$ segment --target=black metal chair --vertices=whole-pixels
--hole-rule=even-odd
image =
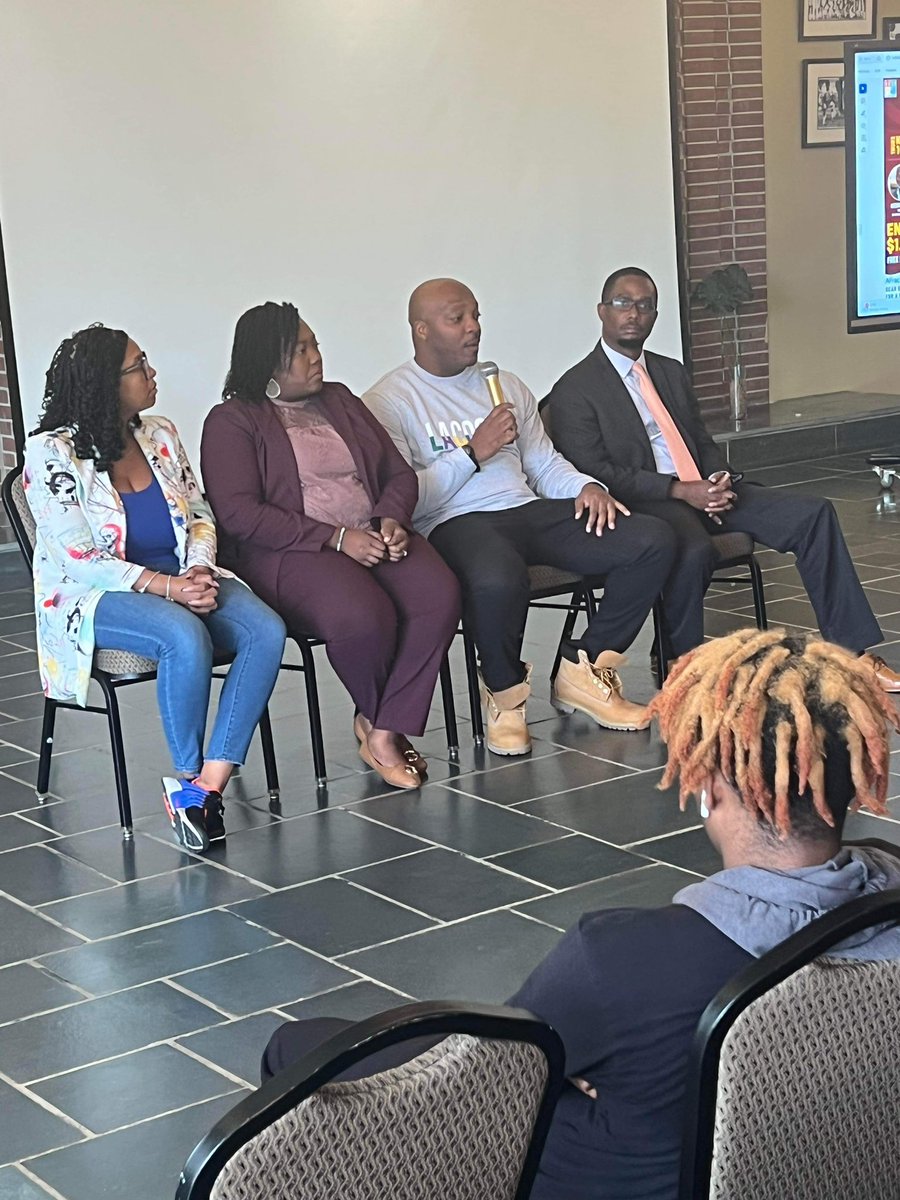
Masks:
[[[88,705],[83,708],[76,704],[45,697],[36,789],[38,797],[44,800],[48,790],[56,715],[59,709],[102,714],[107,717],[119,812],[124,839],[131,840],[133,822],[124,741],[117,695],[118,690],[131,684],[155,680],[158,667],[155,660],[124,651],[99,649],[95,651],[91,676],[100,687],[106,707]],[[24,490],[21,465],[7,474],[0,485],[0,495],[20,550],[30,569],[33,561],[35,524]],[[259,724],[259,728],[269,800],[272,806],[278,806],[280,792],[269,711],[267,707]],[[218,654],[213,668],[228,666],[234,656]]]
[[[313,648],[325,645],[324,640],[289,629],[288,638],[297,644],[302,660],[300,664],[282,662],[281,670],[304,673],[310,735],[317,789],[325,789],[328,784],[315,661]],[[455,704],[448,661],[445,656],[441,669],[440,680],[448,748],[451,759],[457,758],[459,748]]]
[[[403,1006],[354,1025],[273,1078],[231,1110],[188,1156],[175,1200],[365,1200],[374,1196],[399,1200],[449,1200],[463,1196],[488,1196],[493,1200],[525,1200],[530,1195],[553,1110],[564,1081],[564,1051],[559,1037],[550,1027],[523,1010],[434,1002]],[[410,1039],[439,1036],[444,1040],[405,1064],[355,1081],[329,1082],[371,1054]]]
[[[560,609],[567,612],[551,672],[551,680],[555,677],[560,661],[563,642],[572,636],[577,616],[583,612],[589,621],[596,611],[595,591],[603,586],[602,579],[590,580],[571,572],[543,565],[529,567],[529,579],[531,587],[531,607]],[[754,540],[746,533],[721,533],[711,535],[717,557],[715,581],[722,583],[751,583],[757,628],[768,629],[762,573],[754,555]],[[484,740],[483,719],[479,687],[477,650],[463,620],[459,631],[463,639],[471,717],[475,744],[481,746]],[[657,598],[652,607],[655,633],[654,644],[657,680],[661,687],[668,673],[668,660],[662,635],[664,623],[661,599]],[[720,571],[731,571],[746,566],[748,575],[719,575]],[[569,595],[568,603],[550,603],[551,598]]]
[[[762,573],[755,556],[755,544],[751,535],[741,532],[726,532],[710,535],[717,558],[713,582],[720,583],[742,584],[750,583],[752,592],[757,627],[761,630],[766,630],[768,626]],[[654,602],[653,613],[655,632],[654,647],[656,655],[656,674],[658,683],[661,687],[668,673],[668,657],[665,647],[663,611],[661,597]],[[731,574],[719,575],[721,571],[729,572],[745,566],[749,574],[736,576]]]
[[[581,575],[544,565],[529,567],[529,580],[531,588],[530,607],[565,610],[566,615],[551,673],[551,679],[555,677],[560,661],[563,641],[571,636],[579,613],[586,613],[589,620],[596,610],[594,586],[602,586],[599,580],[592,586]],[[458,632],[463,642],[471,720],[475,745],[480,747],[484,742],[484,727],[480,692],[477,650],[463,619]],[[568,603],[550,603],[551,598],[568,595]]]
[[[857,899],[821,917],[743,970],[719,992],[702,1015],[692,1048],[678,1200],[845,1200],[850,1196],[876,1200],[894,1200],[900,1193],[900,1143],[889,1115],[900,1086],[900,960],[869,962],[822,958],[834,944],[871,925],[900,921],[899,889]]]

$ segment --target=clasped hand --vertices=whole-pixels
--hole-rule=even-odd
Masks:
[[[219,582],[212,568],[204,565],[194,565],[178,577],[172,577],[169,593],[172,599],[198,613],[206,613],[214,611],[217,606],[217,597]]]
[[[704,512],[715,523],[721,525],[720,513],[724,513],[732,509],[737,498],[736,493],[732,490],[731,475],[726,471],[720,471],[713,474],[709,480],[677,481],[672,485],[671,494],[673,498],[682,500],[694,508]]]
[[[341,548],[342,552],[366,567],[372,567],[383,561],[397,562],[406,556],[409,543],[409,532],[393,518],[383,517],[380,523],[381,527],[380,532],[359,528],[348,528],[344,534]]]

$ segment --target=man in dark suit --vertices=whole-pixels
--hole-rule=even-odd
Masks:
[[[704,425],[684,366],[674,359],[643,350],[657,318],[657,289],[651,277],[641,268],[629,267],[615,271],[605,282],[598,307],[603,336],[591,353],[559,379],[541,405],[557,448],[577,469],[603,479],[613,493],[632,510],[663,518],[677,535],[678,553],[662,594],[671,653],[678,657],[703,640],[703,599],[714,570],[715,555],[710,535],[715,532],[745,532],[765,546],[794,555],[824,638],[861,653],[882,640],[882,634],[859,582],[832,505],[828,500],[739,482]],[[900,676],[875,655],[866,656],[884,689],[900,693]]]

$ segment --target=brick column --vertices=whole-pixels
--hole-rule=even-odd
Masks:
[[[766,276],[765,169],[763,122],[761,0],[671,0],[672,10],[676,173],[681,219],[678,249],[682,274],[692,288],[710,270],[736,261],[747,270],[754,288],[754,300],[741,310],[743,358],[749,407],[758,408],[768,404],[768,370]],[[697,305],[691,303],[687,318],[693,379],[702,410],[708,416],[729,412],[729,372],[723,359],[719,321]]]

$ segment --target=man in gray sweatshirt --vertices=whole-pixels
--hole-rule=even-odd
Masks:
[[[674,537],[666,524],[653,516],[633,515],[598,481],[578,471],[554,449],[543,428],[534,396],[517,376],[500,371],[499,380],[505,402],[492,408],[488,385],[476,366],[481,333],[479,308],[471,289],[452,279],[434,279],[417,286],[408,305],[415,357],[377,381],[362,397],[417,474],[420,494],[413,521],[458,575],[463,588],[466,619],[479,652],[489,749],[500,754],[526,754],[531,748],[525,713],[531,667],[520,660],[530,595],[527,566],[540,563],[604,579],[604,595],[582,638],[566,644],[551,696],[563,711],[581,710],[609,729],[642,729],[649,723],[644,708],[624,698],[617,667],[647,616],[674,560]]]

